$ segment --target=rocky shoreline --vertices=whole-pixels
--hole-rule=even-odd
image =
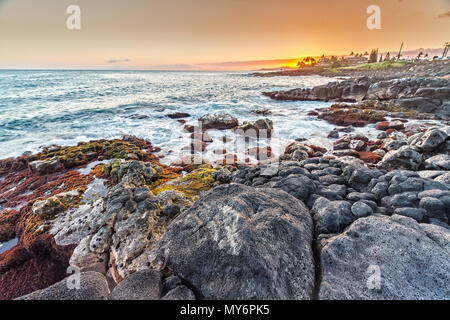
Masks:
[[[224,153],[224,160],[219,162],[195,161],[211,141],[208,130],[229,130],[248,139],[270,139],[275,129],[269,118],[243,124],[229,115],[206,115],[200,119],[201,132],[185,124],[186,113],[169,115],[192,134],[191,155],[169,166],[160,163],[159,150],[148,141],[130,136],[114,140],[97,140],[69,147],[50,146],[38,154],[0,160],[0,243],[17,239],[17,245],[0,254],[0,299],[47,300],[64,299],[107,300],[284,299],[288,300],[335,299],[450,299],[450,135],[449,116],[450,82],[446,78],[385,80],[369,78],[357,78],[310,89],[298,89],[287,92],[265,93],[271,98],[281,100],[318,100],[339,102],[331,107],[310,112],[312,116],[337,125],[329,134],[331,149],[300,138],[289,144],[277,158],[268,146],[250,149],[258,163],[246,163],[233,154]],[[376,138],[357,132],[354,127],[375,126]],[[261,116],[270,117],[270,110],[256,110]],[[80,285],[75,289],[68,285],[74,281]],[[419,124],[410,119],[423,119]]]
[[[448,77],[449,73],[449,67],[450,63],[447,59],[442,61],[424,61],[412,63],[406,63],[402,66],[379,69],[363,68],[338,68],[313,66],[290,70],[266,72],[258,72],[252,73],[252,76],[263,77],[292,76],[305,76],[318,75],[331,78],[336,77],[353,77],[351,78],[364,77],[376,78],[388,80],[403,78],[422,77]]]

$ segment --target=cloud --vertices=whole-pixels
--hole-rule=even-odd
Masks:
[[[441,14],[437,16],[438,19],[443,18],[449,18],[450,16],[450,11],[448,11],[446,12]]]
[[[128,59],[117,60],[113,59],[105,61],[108,63],[109,63],[113,64],[123,62],[131,62],[131,59],[126,58]]]

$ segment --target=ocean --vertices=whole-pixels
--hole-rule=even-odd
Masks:
[[[228,113],[243,121],[256,120],[265,116],[253,114],[251,110],[265,108],[273,112],[268,116],[274,123],[276,141],[281,146],[296,138],[325,137],[334,126],[306,114],[308,110],[331,105],[325,102],[285,102],[272,100],[262,95],[263,91],[280,90],[321,85],[335,80],[318,76],[298,77],[255,77],[241,72],[178,72],[156,71],[98,71],[0,70],[0,159],[18,156],[28,151],[35,153],[49,145],[73,145],[79,142],[103,138],[119,138],[125,134],[133,135],[150,140],[154,146],[161,147],[165,163],[179,158],[179,149],[189,144],[190,134],[183,130],[183,125],[167,117],[168,113],[185,112],[192,116],[185,120],[193,125],[199,117],[205,114]],[[208,147],[212,159],[212,149],[220,147],[219,141]],[[212,133],[213,140],[218,133]]]

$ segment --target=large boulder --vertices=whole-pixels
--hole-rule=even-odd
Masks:
[[[150,257],[151,265],[162,269],[167,267],[193,286],[204,299],[311,299],[314,283],[314,264],[312,251],[313,223],[308,209],[303,203],[282,190],[249,187],[237,184],[229,184],[217,187],[204,196],[189,209],[175,219],[157,243]]]
[[[322,239],[320,243],[322,279],[319,294],[319,299],[370,299],[374,300],[383,299],[450,299],[450,258],[449,241],[450,233],[447,229],[432,225],[418,223],[413,219],[396,215],[390,217],[377,215],[359,219],[341,234],[327,239]]]
[[[97,272],[93,272],[92,271],[73,275],[45,289],[37,291],[17,299],[18,300],[106,300],[109,293],[109,288],[107,280],[104,275]]]

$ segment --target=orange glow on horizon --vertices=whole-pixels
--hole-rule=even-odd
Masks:
[[[369,31],[366,24],[366,8],[374,2],[370,0],[324,0],[320,1],[296,0],[195,1],[179,0],[168,1],[116,0],[76,0],[81,9],[81,29],[73,32],[66,27],[66,8],[75,1],[69,0],[40,0],[38,6],[31,6],[31,0],[0,0],[0,68],[41,68],[179,70],[253,70],[288,67],[297,68],[297,63],[307,55],[314,57],[317,62],[322,54],[340,56],[354,52],[363,53],[377,47],[382,52],[398,52],[401,43],[405,42],[404,51],[420,49],[432,55],[437,54],[429,50],[442,51],[443,45],[448,39],[450,20],[445,13],[450,11],[450,0],[376,0],[382,11],[382,29]],[[308,61],[303,61],[305,67],[312,64]]]

